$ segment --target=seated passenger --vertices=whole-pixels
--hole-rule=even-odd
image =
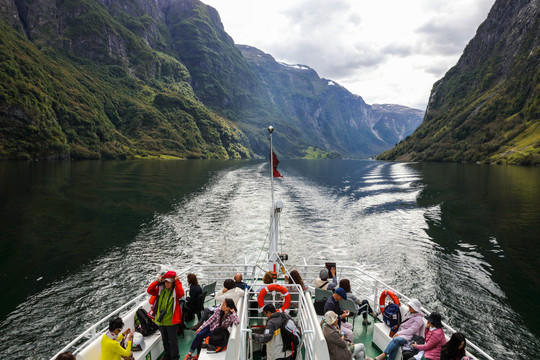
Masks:
[[[360,299],[353,294],[351,290],[350,281],[347,279],[342,279],[339,283],[339,287],[343,288],[347,294],[347,298],[354,301],[356,305],[358,311],[357,313],[358,315],[362,314],[363,320],[362,325],[369,325],[372,323],[367,320],[367,313],[371,314],[375,319],[377,316],[373,311],[369,304],[368,300],[364,299]]]
[[[365,356],[365,348],[363,344],[353,344],[345,339],[345,338],[338,326],[338,315],[332,311],[327,311],[324,316],[325,323],[323,329],[323,333],[326,340],[330,357],[330,360],[347,360],[351,359],[360,360],[373,360],[370,358]]]
[[[300,286],[303,292],[308,291],[308,287],[304,285],[303,279],[297,270],[292,270],[290,273],[290,277],[285,276],[286,281],[290,284],[296,284]]]
[[[110,321],[108,329],[102,337],[101,344],[101,360],[121,360],[121,356],[130,356],[131,352],[133,335],[134,333],[128,328],[122,334],[121,331],[124,326],[123,320],[119,317]],[[124,348],[120,345],[121,340],[128,334],[128,342],[126,348]]]
[[[215,293],[215,302],[221,303],[225,298],[229,298],[233,300],[235,305],[237,305],[240,298],[244,296],[244,290],[240,289],[241,288],[236,287],[235,283],[233,279],[226,279],[223,284],[224,288],[220,291]]]
[[[442,346],[441,351],[441,355],[440,360],[464,360],[469,358],[466,355],[465,349],[466,345],[466,340],[465,335],[459,332],[455,332],[451,337],[446,344]]]
[[[236,313],[237,309],[233,300],[229,298],[224,298],[220,311],[215,311],[213,315],[208,320],[204,322],[196,332],[198,332],[191,345],[188,353],[184,359],[190,358],[196,349],[200,352],[200,346],[203,340],[207,337],[219,326],[227,328],[231,327],[233,324],[238,325],[239,323],[239,319]]]
[[[334,267],[332,267],[332,282],[328,281],[329,276],[328,269],[325,268],[320,271],[319,278],[315,279],[314,284],[315,287],[318,288],[325,290],[332,290],[336,288],[338,284],[337,280],[336,271]]]
[[[325,315],[328,311],[332,311],[338,315],[338,323],[339,327],[344,334],[346,339],[353,344],[354,340],[353,337],[354,337],[352,324],[346,323],[345,320],[349,315],[349,311],[340,309],[339,302],[347,299],[347,295],[344,289],[338,287],[335,292],[328,298],[324,308]]]
[[[237,287],[243,290],[245,290],[249,287],[248,286],[244,281],[243,283],[243,278],[241,273],[236,273],[234,277],[235,285]]]
[[[191,321],[194,317],[197,312],[197,298],[202,294],[202,290],[199,284],[198,285],[198,280],[195,274],[189,273],[187,276],[187,280],[189,287],[189,295],[186,299],[185,307],[185,311],[183,312],[184,320]],[[183,320],[182,323],[186,323]]]
[[[226,279],[224,282],[224,289],[223,289],[215,294],[215,300],[218,304],[224,302],[225,298],[229,298],[233,300],[235,305],[235,307],[239,300],[244,294],[244,290],[236,287],[233,279]],[[215,312],[215,310],[219,309],[220,305],[205,308],[202,315],[197,324],[189,329],[196,331],[205,321],[209,319],[211,315]]]
[[[413,335],[418,333],[423,325],[423,314],[421,311],[421,304],[419,300],[415,299],[411,299],[407,304],[409,306],[409,310],[403,319],[399,331],[394,334],[393,338],[387,346],[383,353],[377,356],[374,360],[384,360],[387,355],[389,360],[394,360],[397,354],[399,348],[406,344],[411,340]]]
[[[440,360],[441,351],[441,347],[446,344],[446,341],[443,329],[442,328],[441,315],[436,312],[432,312],[430,315],[426,316],[427,324],[425,330],[425,344],[421,345],[415,343],[411,343],[412,347],[424,352],[423,359],[428,360]]]

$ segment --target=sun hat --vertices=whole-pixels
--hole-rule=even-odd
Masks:
[[[326,281],[328,278],[329,274],[327,269],[325,268],[320,271],[319,276],[321,280]]]
[[[176,272],[174,271],[167,271],[162,277],[162,279],[163,281],[174,282],[174,278],[176,277]]]
[[[334,311],[330,310],[331,311],[327,311],[324,315],[324,319],[327,324],[330,325],[334,324],[338,317],[336,313]]]
[[[347,300],[347,295],[344,289],[340,287],[335,290],[336,295],[337,294],[339,295],[344,299],[342,300]]]
[[[415,310],[416,312],[420,312],[421,310],[421,304],[419,300],[415,298],[412,298],[407,304]]]
[[[438,312],[433,312],[424,318],[437,328],[441,328],[442,327],[441,316]]]

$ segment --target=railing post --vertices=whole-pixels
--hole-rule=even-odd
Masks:
[[[378,290],[378,281],[376,280],[374,280],[374,297],[373,299],[374,303],[374,307],[376,307],[378,306],[378,302],[377,295],[379,291]],[[381,308],[376,308],[378,309],[374,312],[377,313],[378,313],[380,309]]]

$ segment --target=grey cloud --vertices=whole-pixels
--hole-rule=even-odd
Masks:
[[[413,45],[411,44],[405,44],[393,43],[386,46],[382,49],[382,53],[390,55],[392,55],[400,57],[407,57],[413,55]]]
[[[449,70],[451,66],[450,66],[445,62],[436,62],[422,67],[422,68],[426,73],[434,75],[436,78],[440,78]]]
[[[467,43],[471,39],[470,30],[465,28],[459,24],[453,23],[446,24],[426,23],[417,29],[417,32],[422,35],[422,41],[417,44],[418,51],[422,53],[432,54],[451,55],[462,51]]]

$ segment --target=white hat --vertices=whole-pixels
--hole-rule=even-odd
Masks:
[[[417,312],[420,312],[421,310],[421,304],[419,300],[414,298],[412,298],[407,304],[411,307]]]
[[[324,318],[325,322],[329,325],[333,325],[336,321],[338,317],[336,313],[334,311],[330,310],[331,311],[326,312],[324,316]]]

